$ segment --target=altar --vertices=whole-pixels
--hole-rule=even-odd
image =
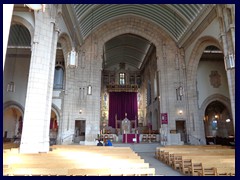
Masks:
[[[139,143],[139,134],[123,134],[123,137],[122,142],[125,143]],[[135,138],[135,142],[134,140]]]

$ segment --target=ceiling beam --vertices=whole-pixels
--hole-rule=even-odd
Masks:
[[[64,10],[63,12],[65,15],[66,21],[64,22],[69,22],[70,24],[69,28],[68,26],[69,33],[71,33],[71,36],[73,40],[73,36],[74,38],[76,34],[76,36],[78,41],[78,43],[80,46],[83,44],[83,37],[80,30],[79,25],[79,23],[76,17],[75,10],[76,9],[74,9],[72,4],[66,4],[62,6],[65,6],[66,12]],[[74,36],[74,32],[75,34]],[[72,28],[74,29],[71,29]]]

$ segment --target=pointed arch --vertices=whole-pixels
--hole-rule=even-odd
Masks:
[[[15,108],[19,110],[23,117],[24,115],[24,107],[19,103],[15,101],[8,101],[4,103],[3,108],[4,110],[2,111],[5,111],[10,108]]]
[[[20,24],[27,28],[30,34],[31,38],[31,43],[32,43],[34,35],[34,22],[30,22],[30,21],[20,16],[14,15],[12,16],[12,20],[11,24]],[[31,19],[34,17],[29,18],[33,21],[35,20]]]
[[[228,112],[231,112],[231,106],[230,99],[220,94],[216,94],[212,95],[206,98],[202,104],[200,108],[200,109],[199,113],[200,117],[204,117],[204,114],[207,107],[210,103],[214,101],[218,101],[225,105],[226,109],[227,107]]]

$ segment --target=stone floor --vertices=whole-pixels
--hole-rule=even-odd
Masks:
[[[123,143],[113,143],[113,146],[118,147],[129,147],[141,157],[147,163],[149,163],[150,168],[155,168],[155,172],[156,176],[185,176],[179,172],[175,170],[169,166],[156,159],[155,156],[156,147],[158,147],[161,145],[158,143],[135,143],[137,144],[131,143],[127,144]]]

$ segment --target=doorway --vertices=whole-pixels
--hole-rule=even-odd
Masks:
[[[7,142],[11,141],[16,143],[20,143],[22,131],[23,125],[23,115],[21,111],[18,109],[20,109],[19,107],[14,105],[11,105],[4,110],[3,119],[3,142]]]
[[[74,143],[78,143],[79,145],[80,141],[85,141],[85,131],[86,121],[84,120],[75,120],[75,130],[74,139]]]
[[[185,120],[176,120],[176,129],[177,133],[180,133],[181,138],[181,142],[182,141],[185,143],[187,143],[186,132],[186,124]]]
[[[52,109],[51,111],[50,122],[49,139],[50,137],[50,145],[54,145],[57,144],[58,128],[58,124],[57,115],[55,111],[55,110]]]

